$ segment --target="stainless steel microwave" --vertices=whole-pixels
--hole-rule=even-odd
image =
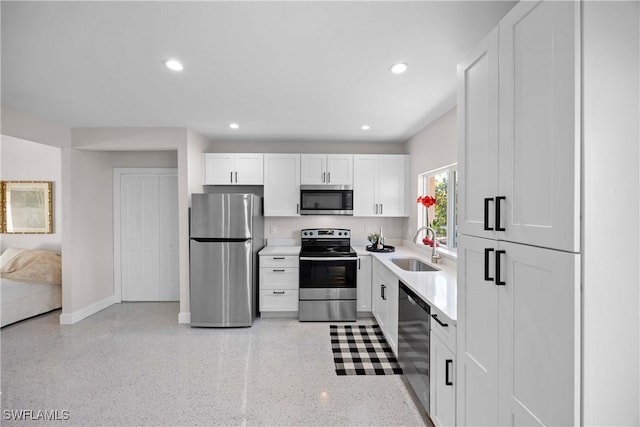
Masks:
[[[352,186],[335,185],[302,185],[300,188],[300,215],[353,215],[353,190]]]

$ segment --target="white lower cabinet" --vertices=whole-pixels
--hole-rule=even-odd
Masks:
[[[371,285],[372,281],[371,262],[372,263],[370,254],[363,256],[359,256],[358,259],[357,284],[357,312],[371,312],[372,310]]]
[[[394,354],[398,355],[398,307],[399,291],[398,278],[377,260],[373,260],[372,265],[372,310],[373,314],[381,328],[388,343],[392,347]]]
[[[260,256],[260,269],[259,278],[260,282],[259,303],[259,310],[261,314],[270,313],[290,313],[293,317],[298,311],[299,273],[298,260],[298,256],[283,256],[272,255],[268,256]]]
[[[431,419],[436,427],[456,426],[456,381],[455,377],[456,363],[455,352],[446,345],[444,340],[439,337],[432,328],[430,335],[430,403],[429,414]]]

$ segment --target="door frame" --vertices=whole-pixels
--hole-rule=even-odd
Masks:
[[[165,175],[174,175],[178,178],[178,168],[113,168],[113,259],[114,269],[113,286],[115,303],[122,303],[122,265],[121,258],[122,254],[121,237],[121,180],[124,175],[152,175],[156,176]]]

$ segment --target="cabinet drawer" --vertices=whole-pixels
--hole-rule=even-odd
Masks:
[[[451,351],[455,354],[456,350],[456,325],[452,324],[450,320],[445,316],[441,314],[437,313],[431,313],[431,331],[435,333]]]
[[[260,256],[260,267],[299,267],[299,257],[296,255],[291,256],[275,255],[266,256],[262,255],[264,256]]]
[[[260,289],[287,289],[296,290],[298,289],[299,275],[299,268],[281,267],[270,267],[266,268],[260,268]]]
[[[260,290],[260,297],[259,308],[261,312],[276,311],[298,311],[298,290]]]

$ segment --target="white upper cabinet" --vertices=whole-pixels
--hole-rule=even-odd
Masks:
[[[494,198],[498,193],[498,84],[498,28],[495,28],[458,66],[458,136],[459,142],[458,159],[458,232],[462,234],[492,238],[496,237],[493,213]]]
[[[354,156],[351,154],[301,154],[301,184],[306,185],[353,185],[353,160]]]
[[[407,170],[408,156],[404,155],[354,155],[354,216],[374,216],[397,217],[407,216]]]
[[[204,153],[204,185],[263,185],[263,154],[253,153]]]
[[[300,190],[300,154],[264,154],[264,216],[295,216],[299,215]]]
[[[580,170],[579,111],[579,44],[576,40],[575,2],[521,2],[502,20],[497,28],[458,67],[459,189],[459,233],[485,237],[575,252],[579,251]]]
[[[499,190],[497,195],[506,197],[496,209],[501,209],[504,240],[575,252],[579,252],[580,210],[580,149],[579,46],[576,3],[546,1],[541,3],[523,2],[515,7],[500,23],[500,85]]]

